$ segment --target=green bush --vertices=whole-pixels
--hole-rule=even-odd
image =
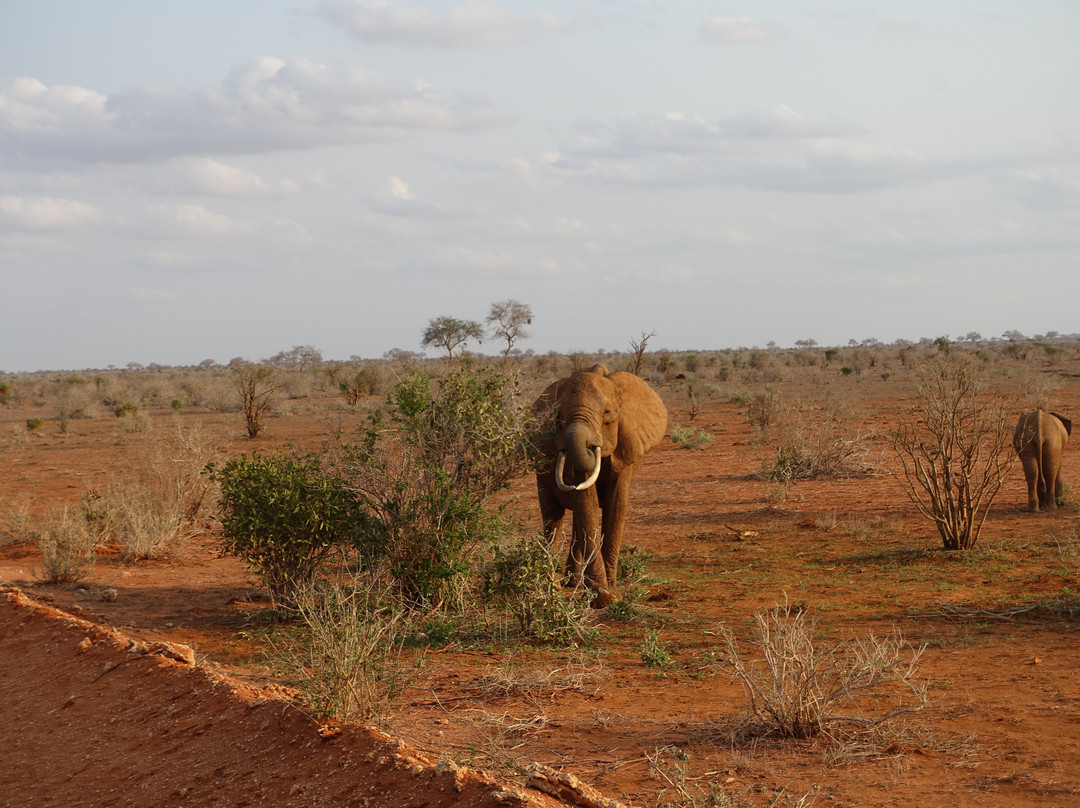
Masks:
[[[113,410],[115,416],[119,418],[126,416],[136,416],[139,412],[139,407],[132,402],[128,401],[114,407]]]
[[[681,447],[687,449],[695,449],[710,445],[713,439],[711,434],[703,430],[696,430],[692,427],[684,427],[677,425],[673,425],[671,429],[671,438],[672,442]]]
[[[336,551],[359,550],[362,560],[369,561],[381,554],[381,535],[377,525],[366,515],[359,501],[342,480],[326,473],[315,456],[293,457],[278,452],[267,456],[253,455],[228,461],[220,469],[212,468],[211,473],[221,490],[219,504],[223,529],[222,552],[242,558],[260,574],[278,604],[290,603],[294,592],[313,578],[328,557]]]
[[[496,547],[492,558],[483,570],[481,592],[484,602],[505,608],[516,618],[521,635],[542,641],[574,645],[587,642],[592,636],[586,625],[589,610],[588,599],[578,600],[565,597],[559,585],[560,560],[542,535],[524,539],[506,549]]]
[[[31,432],[35,432],[44,425],[43,419],[39,417],[31,417],[26,419],[26,427]]]
[[[500,513],[485,509],[486,498],[528,469],[532,455],[528,439],[531,417],[513,382],[493,369],[458,368],[436,386],[425,372],[402,379],[388,397],[386,412],[374,412],[359,444],[342,446],[342,460],[349,483],[383,530],[390,569],[405,601],[412,606],[444,606],[458,609],[464,604],[465,587],[476,550],[496,544],[507,531]]]

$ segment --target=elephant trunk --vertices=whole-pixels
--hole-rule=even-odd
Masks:
[[[600,440],[586,424],[576,423],[571,425],[564,431],[562,446],[558,454],[554,480],[561,491],[585,490],[595,484],[600,472],[602,459]],[[588,476],[583,482],[576,484],[565,481],[567,457],[573,472],[580,472]]]

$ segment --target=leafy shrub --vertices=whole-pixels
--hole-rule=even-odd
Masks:
[[[139,407],[132,402],[127,401],[118,405],[113,408],[114,415],[119,418],[128,415],[135,415],[139,413]]]
[[[417,373],[400,381],[388,398],[386,412],[374,412],[359,444],[344,445],[340,454],[345,476],[384,534],[390,569],[405,600],[412,605],[441,605],[458,609],[464,602],[464,588],[474,555],[479,548],[496,544],[506,531],[500,513],[485,510],[486,499],[529,468],[531,415],[518,396],[516,383],[492,369],[457,368],[436,387],[426,373]]]
[[[492,558],[483,569],[481,591],[484,602],[506,608],[516,618],[521,635],[545,642],[575,645],[587,642],[591,636],[586,623],[589,613],[587,602],[564,597],[558,582],[560,561],[542,535],[524,539],[506,549],[496,547]]]
[[[671,429],[671,436],[672,442],[681,447],[687,449],[696,449],[711,445],[713,439],[712,435],[704,430],[696,430],[692,427],[684,427],[677,425],[673,425]]]
[[[44,424],[43,418],[38,417],[31,417],[26,419],[26,427],[31,432],[35,432],[41,428]]]
[[[240,557],[258,572],[278,604],[289,604],[298,588],[310,581],[331,553],[351,547],[360,549],[362,557],[371,558],[381,553],[381,536],[355,496],[342,480],[325,473],[316,456],[295,457],[276,452],[267,456],[256,455],[230,460],[219,469],[212,469],[213,478],[221,487],[219,503],[223,530],[222,551]]]
[[[648,668],[669,668],[674,664],[667,646],[659,638],[659,630],[649,630],[639,647],[639,652],[642,660]]]

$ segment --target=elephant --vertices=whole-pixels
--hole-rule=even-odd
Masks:
[[[566,565],[566,585],[584,586],[596,593],[591,605],[600,609],[614,601],[620,549],[626,520],[631,483],[647,451],[656,445],[667,431],[668,413],[658,394],[643,380],[629,371],[612,372],[599,363],[551,384],[535,401],[534,412],[547,427],[538,444],[543,459],[536,476],[539,503],[546,540],[553,544],[567,509],[573,513],[571,539]]]
[[[1071,420],[1056,413],[1048,413],[1041,408],[1021,415],[1013,435],[1013,446],[1019,455],[1023,467],[1028,489],[1028,511],[1033,512],[1056,509],[1058,500],[1064,497],[1064,485],[1061,473],[1061,456],[1071,434]]]

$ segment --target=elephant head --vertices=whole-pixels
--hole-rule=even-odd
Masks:
[[[647,450],[660,441],[667,428],[667,411],[658,395],[640,378],[629,372],[611,372],[600,363],[552,384],[538,399],[534,408],[550,427],[540,451],[549,459],[546,468],[538,474],[538,491],[546,536],[553,540],[566,509],[573,512],[573,531],[567,569],[570,579],[580,579],[583,571],[587,585],[598,592],[600,601],[610,600],[614,585],[631,480]]]

